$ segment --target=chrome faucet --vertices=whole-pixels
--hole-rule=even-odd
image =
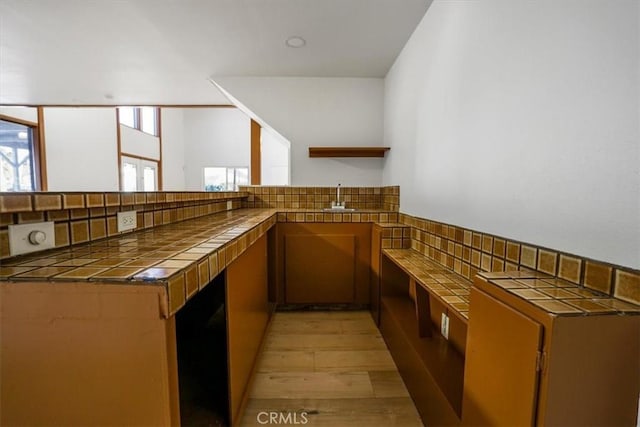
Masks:
[[[340,197],[340,189],[341,185],[342,184],[338,183],[337,188],[337,206],[341,206]]]

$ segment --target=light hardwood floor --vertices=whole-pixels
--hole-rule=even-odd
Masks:
[[[277,312],[273,318],[249,397],[247,407],[241,422],[241,426],[254,426],[279,424],[340,427],[346,426],[422,426],[419,416],[380,334],[368,312],[361,311],[327,312]]]

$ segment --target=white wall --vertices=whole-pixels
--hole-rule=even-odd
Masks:
[[[278,132],[291,142],[291,185],[334,185],[339,182],[345,185],[381,185],[383,160],[379,159],[309,159],[308,146],[382,146],[383,118],[383,79],[358,78],[228,77],[214,80]]]
[[[0,115],[4,115],[13,118],[31,122],[38,124],[37,108],[33,107],[22,107],[2,106],[0,109]]]
[[[385,143],[391,146],[384,172],[384,183],[401,185],[401,211],[463,226],[640,269],[640,232],[639,13],[637,0],[600,1],[596,0],[530,1],[487,1],[434,1],[385,80]]]
[[[162,161],[163,189],[166,191],[181,191],[185,189],[184,163],[185,148],[184,150],[184,109],[178,108],[161,108],[161,115],[162,139]]]
[[[219,166],[236,167],[250,167],[250,119],[241,111],[235,108],[211,108],[205,109],[193,108],[184,110],[184,139],[185,189],[189,191],[203,191],[203,168]]]
[[[116,120],[115,108],[56,108],[44,108],[47,174],[49,191],[118,191],[118,170]]]
[[[123,154],[145,157],[150,159],[159,160],[160,158],[160,142],[158,137],[124,125],[120,125],[121,149]]]
[[[290,180],[290,143],[275,132],[267,128],[261,128],[261,185],[288,185]]]

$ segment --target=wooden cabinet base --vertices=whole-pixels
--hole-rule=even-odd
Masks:
[[[163,287],[117,286],[96,284],[4,283],[0,288],[0,345],[2,352],[0,359],[0,425],[179,425],[179,412],[174,318],[162,319],[159,307]]]

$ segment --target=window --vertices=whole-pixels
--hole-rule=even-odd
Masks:
[[[249,185],[249,167],[204,167],[204,187],[205,191],[237,191],[240,185]]]
[[[122,191],[157,191],[158,187],[158,162],[125,156],[121,156]]]
[[[119,120],[120,124],[133,128],[158,137],[158,118],[159,116],[157,107],[118,107]]]
[[[34,134],[35,127],[4,120],[0,120],[0,191],[34,191],[38,189],[36,170]]]

